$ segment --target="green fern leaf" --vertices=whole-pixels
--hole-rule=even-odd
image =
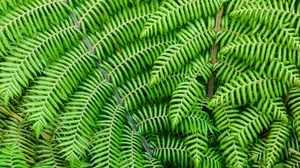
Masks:
[[[94,121],[97,119],[98,110],[99,111],[103,104],[112,92],[113,86],[105,80],[100,70],[95,70],[93,74],[92,73],[84,83],[79,87],[79,91],[75,92],[70,98],[69,102],[65,104],[64,111],[65,111],[60,118],[61,122],[59,127],[58,138],[57,138],[60,142],[58,146],[62,148],[60,153],[63,153],[62,157],[71,162],[82,159],[86,156],[86,151],[89,146],[91,137],[94,131],[91,129],[96,126]]]
[[[170,103],[169,115],[171,119],[173,129],[174,128],[175,128],[187,114],[188,116],[190,112],[197,103],[199,99],[204,98],[205,96],[204,90],[204,86],[200,83],[194,78],[187,78],[184,82],[180,83],[176,89],[175,92],[172,93],[172,97]]]
[[[214,97],[209,103],[209,107],[216,107],[219,105],[244,105],[248,103],[253,103],[258,100],[259,97],[264,98],[274,98],[282,96],[286,94],[290,86],[286,83],[281,82],[270,78],[264,78],[260,77],[255,73],[249,72],[244,74],[243,74],[230,82],[219,88]]]
[[[57,24],[61,20],[67,16],[67,12],[68,6],[61,0],[41,0],[39,1],[33,1],[25,5],[21,6],[14,10],[8,13],[4,17],[0,19],[0,42],[1,46],[1,50],[5,52],[5,48],[10,48],[11,46],[8,41],[14,41],[18,40],[24,34],[33,36],[37,31],[48,29],[51,24]]]
[[[2,70],[0,82],[0,92],[3,97],[4,102],[6,103],[13,98],[21,96],[23,91],[23,88],[27,88],[29,84],[29,81],[40,75],[42,70],[52,61],[59,57],[60,54],[64,53],[64,50],[69,48],[77,43],[79,39],[78,32],[75,28],[76,27],[71,25],[71,20],[60,25],[60,27],[56,27],[47,32],[43,33],[39,33],[36,38],[28,38],[21,40],[15,49],[11,51],[11,55],[5,57],[5,61],[0,63],[0,69]]]
[[[45,76],[40,77],[36,82],[36,85],[34,86],[28,91],[29,93],[26,97],[27,103],[23,105],[27,109],[23,112],[29,114],[29,121],[33,121],[33,128],[36,132],[36,136],[39,136],[43,129],[49,126],[49,123],[53,123],[54,120],[57,115],[57,111],[59,110],[63,100],[67,100],[69,96],[86,74],[88,72],[92,69],[94,62],[94,55],[88,54],[86,50],[82,45],[77,49],[68,53],[57,62],[48,69],[44,71]]]
[[[197,56],[201,52],[205,51],[214,44],[215,34],[211,28],[211,25],[207,25],[203,19],[192,24],[190,22],[187,27],[176,34],[180,41],[180,43],[172,45],[163,52],[157,59],[154,63],[151,74],[151,84],[158,82],[166,76],[181,69],[181,67],[187,63],[190,60]]]
[[[178,0],[180,1],[165,0],[160,6],[156,12],[154,12],[148,20],[141,34],[142,37],[147,37],[155,35],[160,34],[166,33],[175,29],[185,24],[189,21],[198,19],[215,14],[221,6],[221,1],[217,0]]]
[[[143,167],[143,158],[142,151],[143,147],[142,144],[142,140],[141,136],[137,133],[131,128],[127,126],[125,126],[121,140],[121,150],[122,148],[121,156],[120,161],[121,159],[120,166],[120,167],[124,168],[129,167],[134,168],[138,168]]]
[[[300,140],[300,115],[299,114],[300,110],[300,90],[298,88],[295,88],[291,89],[288,101],[288,106],[289,104],[290,111],[293,117],[293,126],[298,137],[299,142]]]
[[[8,167],[25,168],[29,168],[29,166],[26,162],[24,157],[21,152],[17,146],[17,144],[10,144],[12,145],[8,145],[2,148],[0,148],[0,166],[3,167]]]
[[[144,154],[145,161],[144,162],[144,167],[147,168],[163,168],[163,166],[161,162],[155,158],[154,158],[150,156],[148,155],[150,154]]]
[[[295,11],[292,7],[292,5],[287,5],[287,3],[282,1],[272,1],[272,4],[268,1],[252,1],[248,3],[246,3],[239,8],[235,10],[231,13],[231,16],[239,19],[245,21],[249,21],[250,24],[257,24],[258,20],[261,23],[267,24],[270,28],[278,27],[282,27],[285,23],[293,24],[297,24],[300,18],[300,14]]]
[[[95,135],[95,139],[93,143],[93,147],[91,150],[93,166],[99,168],[106,166],[113,167],[119,164],[120,153],[120,139],[122,134],[122,130],[124,123],[125,117],[125,109],[119,105],[116,99],[117,98],[113,98],[103,107],[102,112],[99,116],[99,123],[97,124],[100,129]]]
[[[291,134],[290,130],[286,124],[287,123],[278,122],[274,122],[271,127],[271,130],[266,143],[266,159],[264,163],[265,167],[271,167],[281,158],[279,158],[287,142],[291,135]]]
[[[167,161],[175,163],[179,166],[182,167],[187,167],[189,161],[188,158],[188,153],[186,149],[182,140],[181,139],[173,138],[175,137],[165,136],[159,137],[157,136],[154,141],[155,144],[153,148],[152,147],[153,153],[153,154],[155,157],[163,159],[163,161]]]
[[[201,133],[195,133],[197,134],[192,134],[186,137],[185,142],[186,149],[189,153],[189,157],[192,158],[193,163],[192,165],[196,166],[194,167],[199,167],[202,163],[202,161],[206,152],[208,149],[208,141],[207,137],[200,134]]]

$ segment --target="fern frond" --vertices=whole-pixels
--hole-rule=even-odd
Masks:
[[[251,1],[251,2],[241,5],[241,7],[235,10],[230,14],[232,17],[239,18],[239,19],[254,25],[258,22],[265,24],[266,24],[271,28],[280,27],[284,25],[285,23],[289,23],[291,25],[296,25],[300,18],[300,14],[292,8],[292,5],[288,5],[288,3],[287,2],[279,1],[272,1],[272,4],[268,1]]]
[[[60,126],[58,134],[57,132],[58,137],[59,145],[57,145],[63,149],[61,149],[62,157],[71,162],[82,159],[86,156],[86,151],[89,146],[91,137],[94,131],[92,129],[95,125],[95,121],[97,117],[98,112],[107,98],[112,94],[113,86],[105,80],[100,70],[95,70],[79,88],[79,90],[72,95],[69,100],[64,106],[64,112],[60,118]]]
[[[150,75],[149,73],[145,73],[139,76],[135,79],[131,81],[130,81],[119,89],[119,92],[123,102],[124,102],[124,106],[126,110],[130,110],[135,109],[147,102],[156,100],[158,98],[162,98],[170,95],[174,91],[178,84],[182,82],[187,75],[187,74],[183,72],[184,73],[176,73],[172,75],[169,76],[160,82],[150,87],[149,88],[150,80]]]
[[[292,88],[289,95],[288,100],[288,105],[290,109],[290,111],[293,117],[293,128],[294,128],[298,138],[298,141],[300,141],[300,90],[297,88]]]
[[[274,60],[270,62],[262,62],[264,63],[258,62],[256,63],[255,68],[261,75],[265,76],[282,81],[288,83],[292,86],[300,86],[300,75],[298,70],[296,66],[288,63],[288,62],[283,63],[283,62],[276,60]]]
[[[0,148],[0,166],[3,167],[8,167],[25,168],[29,168],[29,166],[26,162],[25,158],[22,154],[22,153],[18,147],[18,145],[16,144],[12,144],[4,147]]]
[[[250,107],[246,109],[244,110],[246,111],[241,112],[238,119],[237,117],[234,122],[234,123],[231,124],[229,129],[230,129],[237,140],[242,147],[246,147],[249,143],[253,143],[263,131],[267,129],[271,124],[272,120],[271,116],[262,112],[260,112],[254,107]]]
[[[230,128],[231,124],[234,123],[234,119],[238,117],[241,112],[240,109],[237,108],[233,106],[232,107],[228,106],[223,107],[219,106],[213,110],[213,117],[215,121],[216,126],[218,130],[223,132],[224,131]]]
[[[123,7],[126,7],[129,3],[131,1],[125,0],[88,0],[81,3],[80,4],[79,9],[75,11],[79,23],[83,29],[83,32],[87,33],[87,30],[93,32],[97,29],[102,26],[103,22],[108,19],[109,15],[116,13],[117,11]]]
[[[34,163],[34,158],[36,154],[35,146],[34,141],[35,143],[31,130],[28,129],[28,123],[19,123],[18,121],[14,120],[7,120],[6,122],[6,126],[4,132],[3,138],[1,142],[1,147],[12,146],[17,151],[19,151],[17,155],[22,155],[22,156],[26,162],[27,163]],[[0,163],[1,165],[1,160]]]
[[[95,50],[96,55],[104,57],[113,53],[115,47],[121,46],[125,46],[128,42],[132,41],[139,36],[140,32],[141,32],[142,28],[150,14],[157,9],[158,5],[158,1],[152,1],[149,3],[142,3],[138,5],[131,8],[126,8],[119,12],[110,19],[108,23],[104,26],[102,31],[100,33],[96,32],[96,36],[92,38],[92,43]]]
[[[212,29],[213,25],[205,23],[203,19],[193,24],[189,22],[188,26],[176,34],[180,43],[172,45],[163,52],[157,59],[154,63],[151,74],[151,78],[152,84],[158,82],[166,76],[181,69],[181,67],[187,63],[190,60],[197,56],[200,52],[204,52],[214,44],[215,34]]]
[[[201,164],[200,163],[200,167],[211,168],[221,168],[223,167],[223,163],[222,156],[214,150],[210,148],[209,148],[205,154]]]
[[[219,105],[244,105],[248,103],[253,103],[259,99],[257,98],[274,98],[279,97],[285,95],[288,91],[290,87],[288,83],[284,83],[280,81],[275,80],[271,78],[265,78],[261,77],[256,73],[249,72],[244,74],[243,74],[230,82],[225,84],[225,85],[220,87],[213,98],[209,103],[209,107],[216,107]]]
[[[253,64],[253,62],[257,61],[266,62],[272,61],[276,59],[285,63],[287,61],[298,66],[299,66],[299,62],[300,58],[299,55],[299,51],[293,49],[283,44],[275,42],[276,41],[267,41],[259,37],[254,37],[256,38],[251,37],[253,38],[242,38],[230,43],[221,49],[221,54],[230,55],[232,55],[241,59],[248,63]]]
[[[218,11],[221,6],[221,0],[181,0],[176,1],[168,0],[164,0],[156,12],[153,13],[145,25],[141,34],[141,37],[147,37],[159,34],[163,34],[173,30],[187,23],[188,21],[193,20],[200,19],[201,17],[205,17],[210,16],[214,14]]]
[[[13,9],[20,5],[22,5],[27,3],[33,0],[1,0],[0,3],[0,11],[3,16],[6,13],[11,9]]]
[[[289,128],[286,123],[280,122],[274,122],[271,127],[270,133],[268,136],[266,144],[266,159],[264,163],[265,166],[267,167],[271,167],[277,162],[278,162],[287,142],[291,135],[290,129]]]
[[[155,134],[160,133],[158,132],[163,132],[171,130],[171,124],[169,120],[169,118],[167,114],[169,108],[168,104],[158,104],[160,105],[155,105],[147,107],[144,107],[136,112],[135,122],[141,135],[146,135],[150,133]]]
[[[278,120],[287,122],[289,120],[288,117],[287,110],[283,101],[281,98],[276,98],[274,99],[262,99],[258,101],[255,105],[255,106],[258,110],[264,114],[269,115],[274,119],[272,120]]]
[[[120,161],[120,167],[124,168],[128,167],[137,168],[143,167],[143,158],[142,151],[143,147],[142,144],[142,140],[141,136],[137,133],[131,128],[127,126],[125,126],[121,140],[121,149],[122,149]]]
[[[233,134],[230,133],[230,131],[224,131],[219,137],[220,142],[220,146],[219,149],[223,151],[223,156],[227,157],[226,158],[225,162],[226,162],[227,167],[233,167],[242,168],[247,167],[246,165],[248,164],[247,155],[247,149],[246,148],[242,148],[239,143],[235,138]]]
[[[189,154],[186,149],[182,140],[180,139],[168,136],[160,136],[162,137],[157,136],[154,141],[155,144],[152,149],[153,151],[153,156],[154,156],[163,160],[164,161],[168,161],[176,164],[181,167],[187,167],[188,163],[189,163],[188,154]]]
[[[56,27],[47,32],[43,33],[38,33],[36,38],[26,38],[18,43],[16,48],[11,51],[9,56],[5,56],[5,61],[0,63],[1,76],[0,83],[0,92],[3,97],[4,102],[6,103],[13,98],[18,97],[22,95],[23,88],[27,88],[30,80],[32,80],[36,77],[41,74],[41,72],[50,62],[54,60],[67,49],[76,44],[79,39],[78,32],[75,27],[76,26],[72,26],[71,20],[66,22],[61,24],[60,23],[60,27]]]
[[[171,34],[170,35],[162,36],[155,38],[139,40],[121,49],[120,51],[108,58],[108,60],[104,62],[100,65],[103,69],[105,69],[112,83],[114,83],[116,86],[120,84],[125,82],[126,79],[130,79],[143,70],[151,66],[156,59],[164,50],[168,46],[174,43],[174,39]]]
[[[67,100],[69,96],[86,74],[91,70],[94,65],[94,55],[87,53],[86,49],[83,45],[79,45],[81,46],[68,53],[59,60],[48,69],[44,71],[45,76],[41,76],[36,82],[36,84],[30,88],[29,93],[26,97],[27,102],[23,106],[27,109],[23,112],[29,115],[29,121],[33,121],[33,128],[36,132],[37,137],[42,132],[44,128],[48,127],[49,124],[53,122],[60,108],[59,106],[64,102],[61,101]]]
[[[143,155],[144,157],[144,167],[147,168],[163,168],[163,166],[161,162],[162,161],[160,161],[157,159],[150,156],[148,155],[150,154],[145,154]]]
[[[1,50],[5,52],[5,48],[10,48],[11,46],[9,42],[18,40],[24,34],[32,36],[38,31],[44,30],[48,28],[51,24],[56,24],[68,15],[67,12],[68,6],[61,0],[42,0],[38,1],[32,1],[29,3],[23,5],[12,11],[7,13],[5,16],[0,19],[0,42],[1,46]]]
[[[200,77],[200,81],[202,84],[206,84],[209,80],[209,79],[213,72],[213,65],[210,61],[211,57],[210,53],[209,55],[207,52],[203,58],[202,56],[195,59],[188,64],[187,65],[188,68],[190,68],[190,77],[196,78],[198,81]],[[202,78],[203,80],[203,81],[201,80]]]
[[[52,168],[50,167],[57,168],[64,168],[68,167],[68,165],[63,158],[62,159],[60,153],[59,155],[60,149],[61,148],[58,148],[56,143],[43,141],[44,140],[40,140],[37,142],[39,142],[37,146],[37,162],[35,165],[36,168],[40,167],[45,168]]]
[[[230,57],[226,57],[226,59],[222,61],[217,62],[215,66],[215,69],[218,69],[216,76],[219,82],[225,83],[229,83],[230,81],[230,80],[234,79],[249,70],[249,66],[248,65],[241,62],[241,60],[228,56]]]
[[[114,97],[102,108],[102,112],[99,116],[99,120],[97,124],[100,129],[101,130],[96,133],[94,143],[92,144],[93,148],[91,149],[92,159],[92,166],[100,168],[106,166],[114,167],[114,166],[119,164],[120,158],[120,140],[122,133],[122,129],[124,124],[125,116],[125,111],[124,107],[121,107],[118,101]]]
[[[205,156],[207,149],[208,151],[208,139],[206,136],[202,135],[199,133],[194,133],[196,134],[192,134],[186,137],[184,141],[186,148],[186,149],[189,153],[189,156],[193,162],[192,163],[191,165],[194,165],[195,167],[199,167],[202,163],[203,158],[204,160],[204,154]]]
[[[184,134],[191,134],[200,133],[206,136],[207,135],[210,133],[213,133],[215,130],[215,128],[210,118],[209,114],[196,107],[190,114],[186,116],[178,126],[178,127],[175,128],[175,131]]]
[[[300,167],[300,156],[298,155],[292,155],[292,156],[285,160],[282,164],[283,167],[288,168],[295,168]]]
[[[174,92],[172,93],[172,97],[170,103],[169,115],[171,119],[172,124],[172,128],[175,128],[180,122],[181,124],[182,118],[183,118],[190,113],[194,106],[197,104],[198,100],[204,98],[205,96],[204,86],[200,83],[194,78],[187,78],[185,81],[179,84]]]

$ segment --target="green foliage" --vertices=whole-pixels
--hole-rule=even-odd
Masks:
[[[194,167],[213,168],[234,167],[238,168],[299,167],[300,163],[300,35],[300,0],[124,0],[0,0],[0,167],[45,168],[131,167],[135,168]]]

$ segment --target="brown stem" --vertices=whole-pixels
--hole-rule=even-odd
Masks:
[[[216,73],[214,72],[210,78],[208,84],[208,97],[211,98],[212,98],[214,94],[214,90],[215,82]],[[215,30],[216,32],[220,31],[221,27],[221,22],[224,10],[224,6],[222,6],[220,10],[217,14],[216,19]],[[215,44],[212,48],[211,53],[211,63],[214,64],[217,62],[217,57],[219,46],[219,44]]]

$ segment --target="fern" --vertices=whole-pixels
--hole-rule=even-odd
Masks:
[[[180,167],[202,167],[206,168],[231,167],[299,167],[300,135],[299,111],[300,23],[300,4],[298,0],[150,0],[0,0],[0,167],[82,168],[95,167],[143,167],[147,168]]]
[[[183,0],[175,1],[165,0],[161,5],[158,10],[159,11],[154,12],[148,20],[141,34],[142,37],[150,36],[165,33],[183,25],[187,23],[188,21],[198,19],[204,16],[209,16],[217,12],[221,5],[221,3],[219,0],[215,1],[209,0],[202,1],[198,0]],[[185,13],[187,15],[181,15],[181,13]]]

